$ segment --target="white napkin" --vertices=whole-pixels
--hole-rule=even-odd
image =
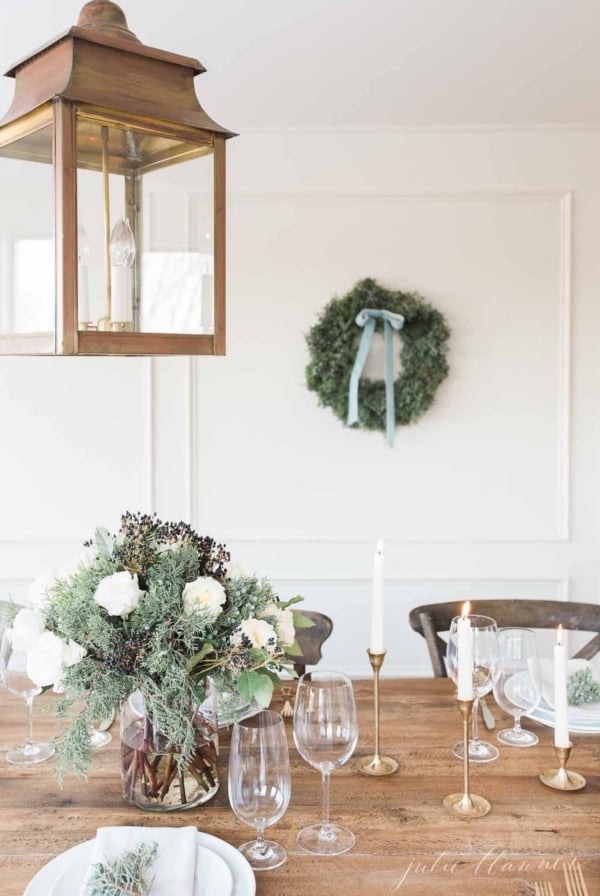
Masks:
[[[88,879],[94,864],[114,859],[144,843],[151,844],[155,841],[158,845],[158,857],[147,873],[150,879],[155,877],[151,892],[153,896],[193,896],[198,838],[196,828],[126,827],[128,826],[99,828],[95,839],[89,866],[80,896],[88,896]]]

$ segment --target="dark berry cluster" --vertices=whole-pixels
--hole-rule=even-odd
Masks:
[[[164,546],[179,544],[193,547],[198,555],[201,575],[210,576],[220,581],[224,580],[230,555],[225,546],[217,543],[209,536],[201,536],[184,521],[174,522],[163,522],[155,515],[127,512],[122,515],[119,536],[113,550],[114,559],[124,568],[141,576],[143,582],[145,572],[156,560]]]
[[[116,637],[112,641],[108,652],[101,658],[101,667],[106,670],[112,670],[121,672],[127,675],[133,675],[137,671],[143,660],[151,634],[148,630],[140,633],[134,633],[128,638],[124,639]]]

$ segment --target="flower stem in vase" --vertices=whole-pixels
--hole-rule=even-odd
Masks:
[[[154,811],[172,811],[196,806],[208,801],[216,792],[219,785],[217,767],[216,728],[199,714],[194,715],[195,749],[190,759],[183,762],[178,748],[168,744],[163,736],[155,731],[147,717],[128,719],[126,707],[124,713],[126,724],[122,725],[121,750],[124,798],[138,807]]]

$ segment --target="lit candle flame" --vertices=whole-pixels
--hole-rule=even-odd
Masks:
[[[463,606],[461,614],[461,616],[463,619],[470,615],[471,609],[471,605],[470,601],[467,601]]]
[[[562,624],[559,624],[557,631],[557,640],[556,642],[558,646],[562,645],[562,635],[563,631]]]
[[[384,548],[383,538],[380,538],[377,545],[376,552],[381,555],[383,554]]]

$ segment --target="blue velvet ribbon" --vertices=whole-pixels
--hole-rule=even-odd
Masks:
[[[404,316],[385,310],[365,308],[360,311],[355,320],[357,325],[364,328],[350,379],[348,413],[348,426],[358,422],[358,402],[359,380],[370,349],[373,335],[378,320],[383,320],[385,341],[385,380],[386,402],[386,433],[388,445],[393,446],[396,425],[395,418],[394,378],[393,363],[393,331],[402,329],[404,322]]]

